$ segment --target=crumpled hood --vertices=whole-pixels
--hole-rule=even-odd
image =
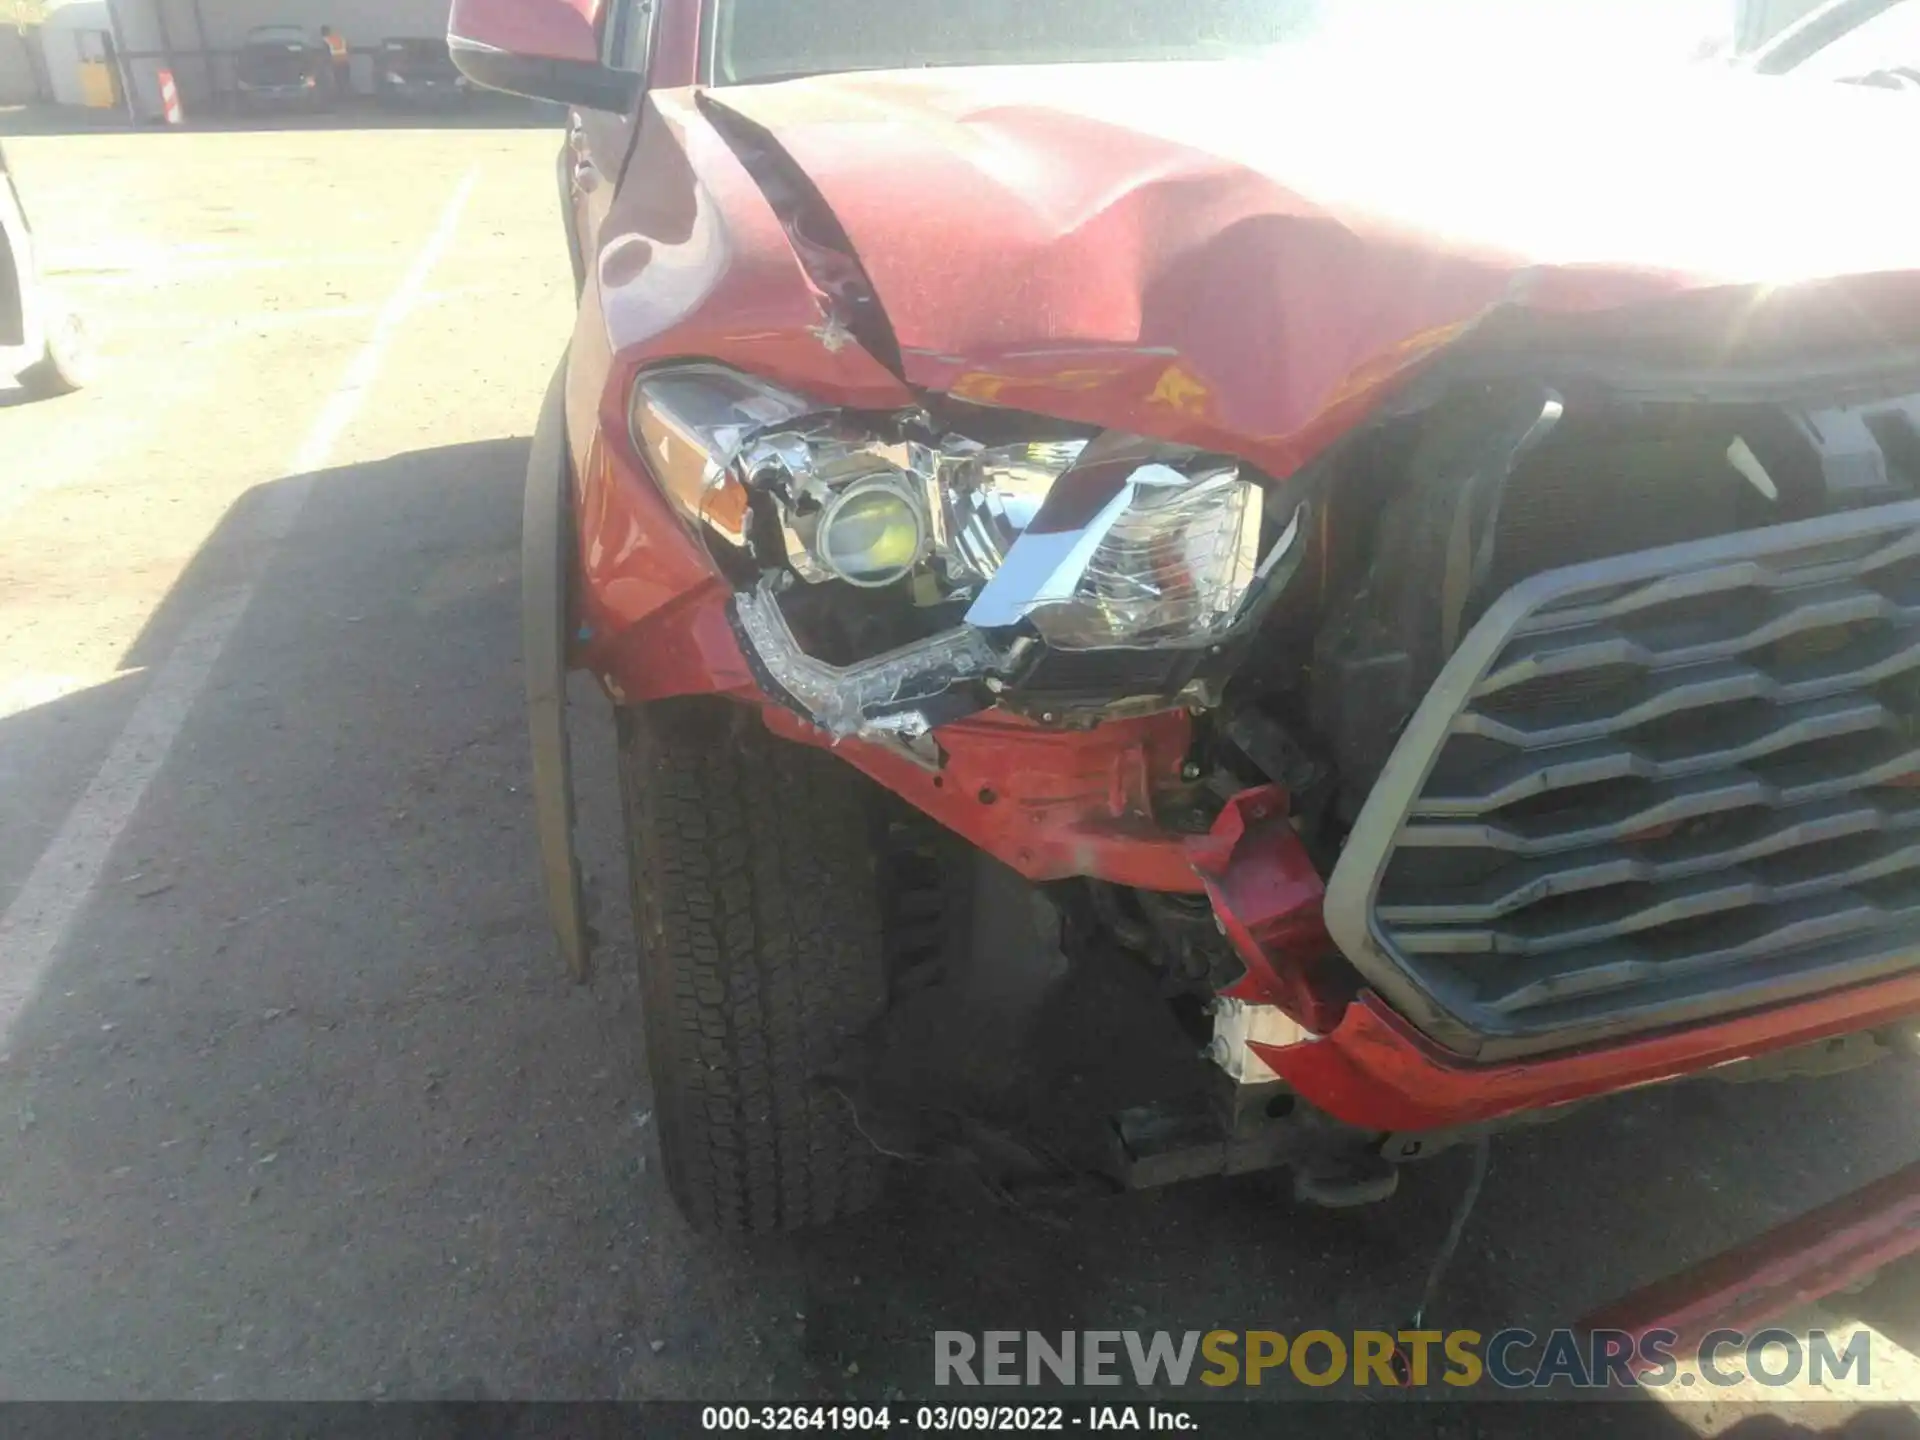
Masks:
[[[814,185],[850,241],[899,342],[904,377],[925,389],[1236,450],[1282,472],[1320,448],[1383,383],[1503,308],[1563,313],[1617,310],[1688,292],[1725,290],[1713,323],[1743,324],[1774,290],[1830,277],[1920,271],[1920,241],[1898,161],[1916,139],[1920,106],[1904,96],[1696,71],[1640,75],[1612,87],[1563,77],[1367,65],[1305,51],[1271,62],[1020,67],[847,75],[707,92],[702,105],[668,102],[678,127],[728,129],[728,110],[765,130]],[[1874,326],[1920,333],[1920,279],[1875,291]]]

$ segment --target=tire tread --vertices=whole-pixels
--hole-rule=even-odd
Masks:
[[[729,1232],[787,1231],[853,1214],[877,1198],[882,1159],[859,1134],[843,1098],[815,1080],[886,1007],[886,976],[865,778],[830,755],[771,736],[752,712],[724,701],[666,701],[620,714],[621,773],[648,1048],[668,1183],[688,1220],[698,1229]]]

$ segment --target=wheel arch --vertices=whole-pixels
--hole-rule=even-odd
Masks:
[[[523,518],[522,553],[523,668],[532,763],[531,793],[549,920],[568,971],[582,984],[590,977],[594,936],[587,921],[582,872],[577,852],[572,758],[567,723],[567,680],[573,627],[577,554],[574,541],[572,473],[568,450],[565,405],[567,362],[563,357],[548,388],[530,448]]]

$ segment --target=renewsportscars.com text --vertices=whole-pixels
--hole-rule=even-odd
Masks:
[[[935,1332],[933,1377],[937,1386],[1160,1386],[1257,1387],[1267,1382],[1315,1387],[1429,1385],[1518,1389],[1692,1386],[1842,1384],[1866,1388],[1872,1384],[1871,1332],[1859,1329],[1838,1341],[1818,1329],[1802,1337],[1784,1329],[1712,1331],[1683,1355],[1673,1331],[1656,1330],[1637,1337],[1621,1330],[1532,1332],[1512,1327],[1486,1335],[1476,1331],[1230,1331]]]

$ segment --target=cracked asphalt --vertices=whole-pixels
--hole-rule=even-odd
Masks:
[[[1406,1319],[1465,1173],[1457,1154],[1412,1170],[1391,1203],[1338,1215],[1299,1211],[1263,1176],[1093,1201],[1059,1215],[1015,1213],[942,1166],[904,1167],[880,1213],[813,1236],[744,1242],[692,1235],[661,1185],[630,962],[605,710],[580,691],[587,859],[601,881],[607,964],[589,989],[565,981],[544,930],[528,812],[517,655],[517,542],[526,438],[573,312],[551,179],[556,130],[478,124],[467,128],[28,134],[6,140],[56,277],[86,312],[102,355],[99,383],[71,398],[0,406],[0,914],[0,981],[31,971],[0,1027],[0,1398],[649,1397],[790,1400],[927,1394],[935,1329],[1392,1328]],[[1503,1137],[1438,1318],[1450,1326],[1551,1325],[1920,1156],[1920,1073],[1891,1063],[1832,1079],[1649,1090]],[[1039,1062],[1060,1101],[1125,1096],[1165,1037],[1140,1020],[1129,980],[1096,976],[1053,1005]],[[1902,1274],[1876,1288],[1874,1322],[1914,1345],[1920,1286]]]

